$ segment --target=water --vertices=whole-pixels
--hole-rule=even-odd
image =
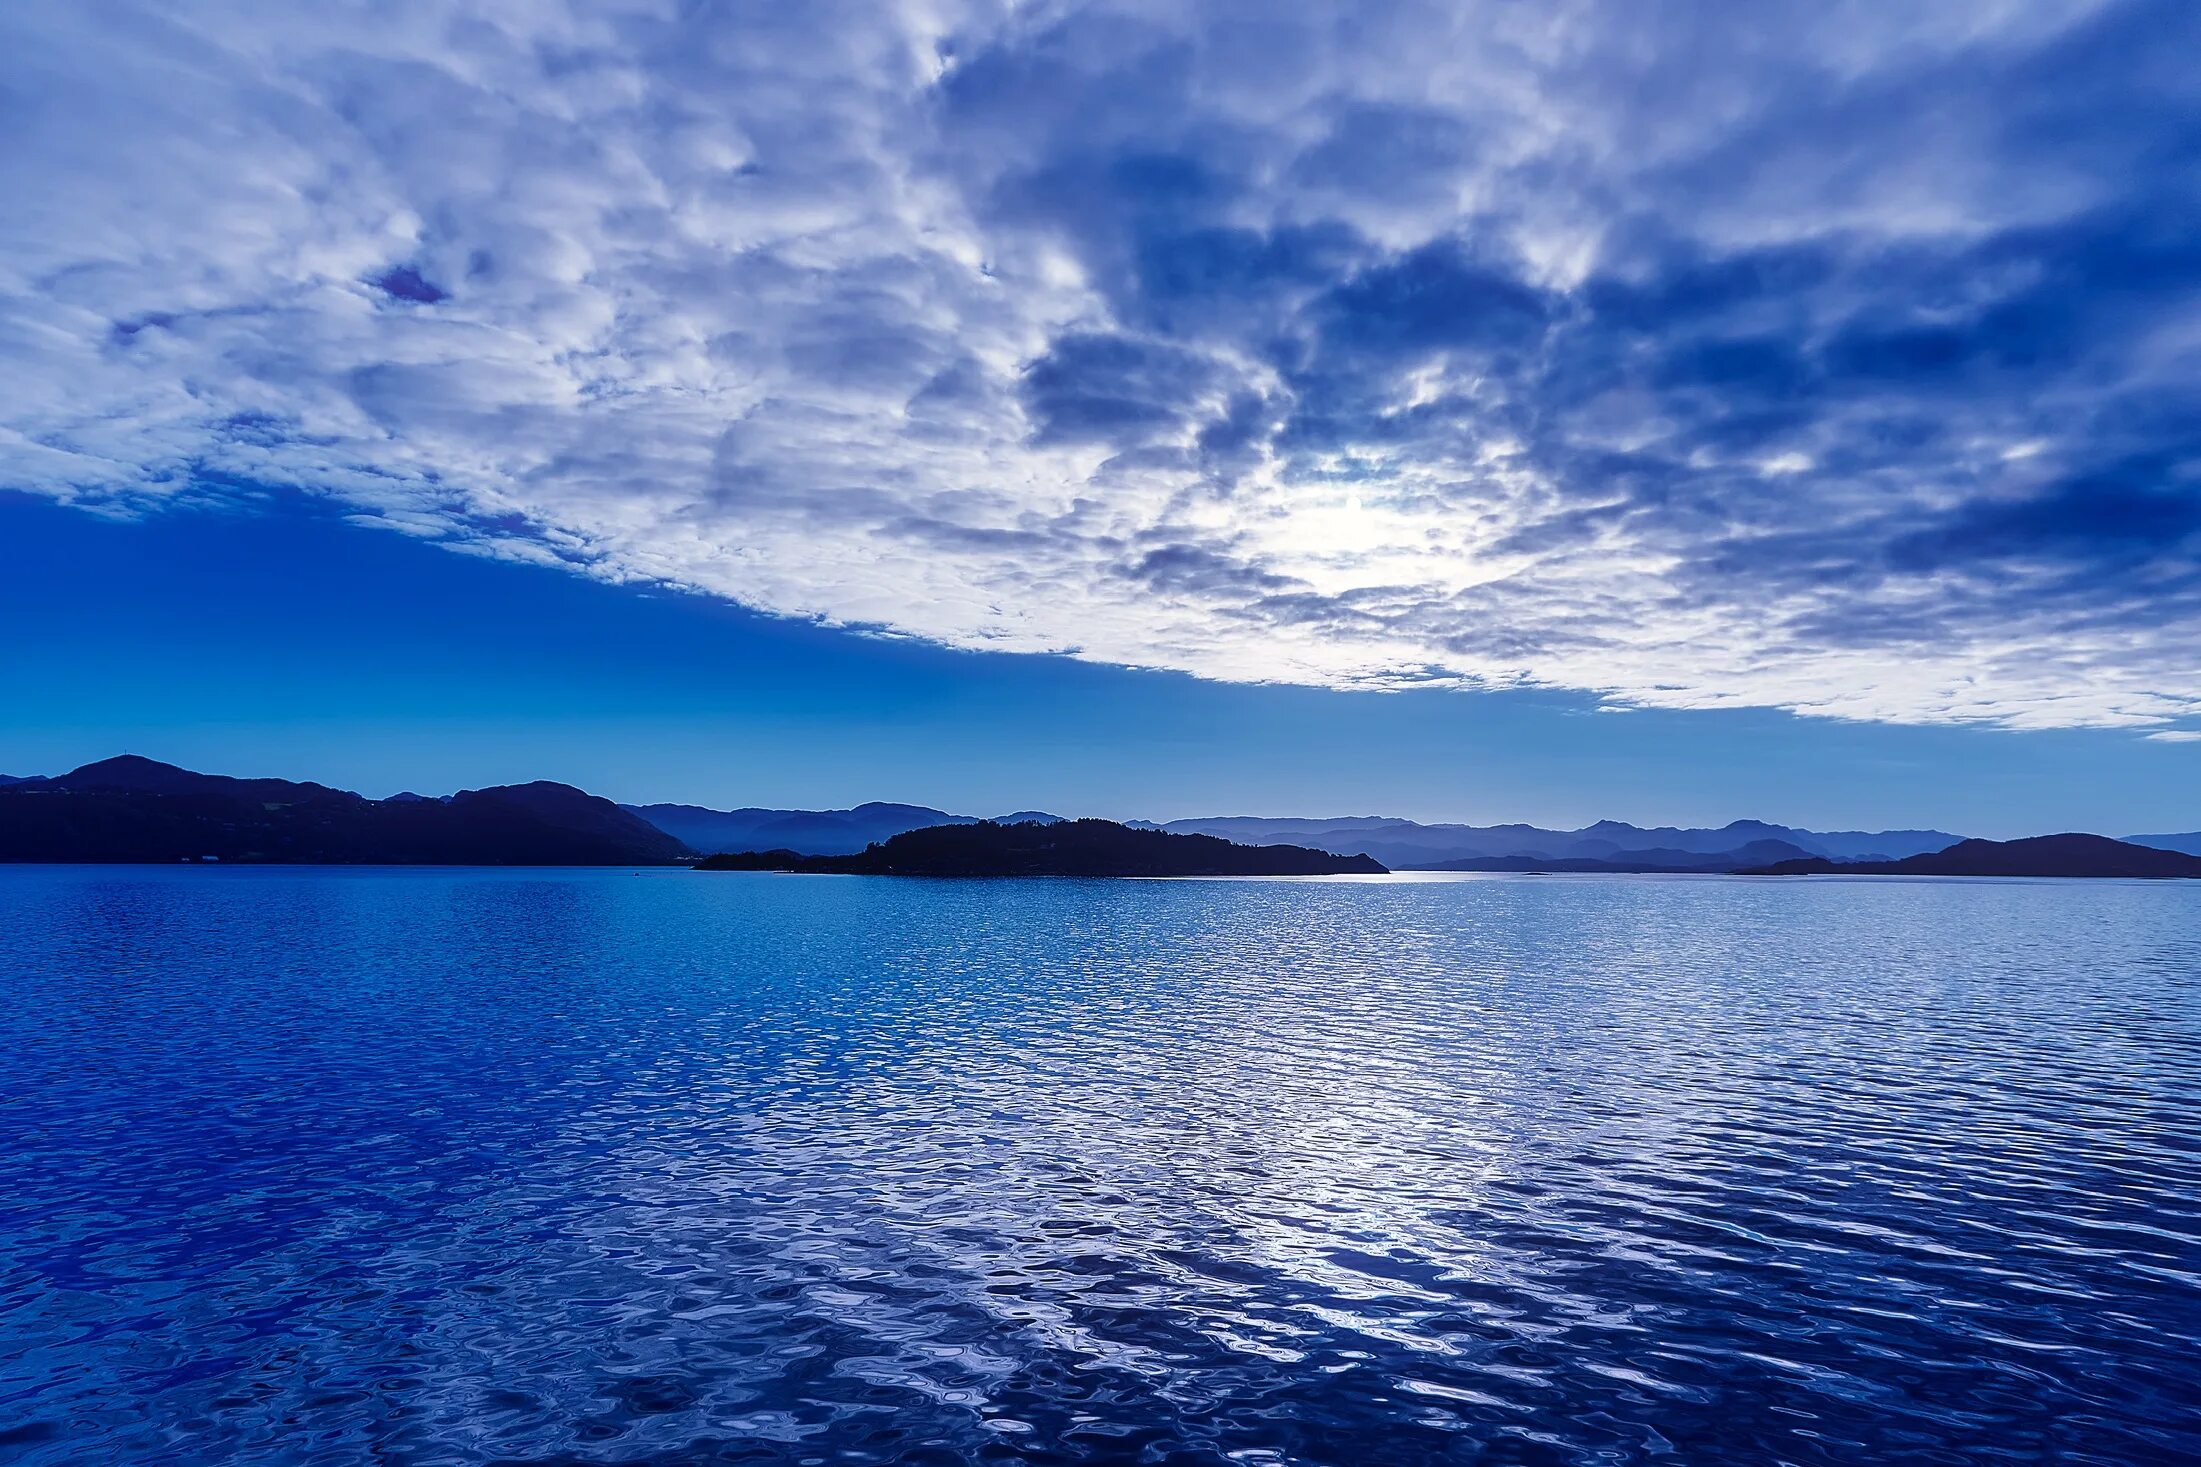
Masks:
[[[23,1463],[1010,1463],[2159,1463],[2201,1455],[2201,885],[1653,878],[966,883],[685,873],[0,868],[0,1458]]]

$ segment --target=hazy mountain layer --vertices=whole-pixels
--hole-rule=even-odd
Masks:
[[[1519,823],[1482,827],[1459,824],[1427,824],[1392,818],[1295,819],[1219,817],[1172,821],[1158,827],[1175,833],[1205,833],[1241,841],[1290,841],[1340,853],[1365,853],[1394,869],[1442,867],[1465,861],[1514,858],[1541,861],[1631,862],[1643,869],[1714,867],[1759,842],[1780,842],[1806,855],[1845,860],[1896,859],[1946,848],[1961,837],[1933,830],[1819,832],[1743,819],[1718,828],[1644,828],[1617,821],[1602,821],[1575,831],[1558,831]]]
[[[621,807],[700,852],[715,852],[783,849],[806,855],[846,855],[908,831],[945,825],[974,824],[987,817],[954,814],[929,807],[874,801],[848,809],[818,811],[748,807],[723,811],[687,804],[625,805]],[[1004,824],[1053,824],[1061,818],[1044,812],[1024,811],[993,818]]]
[[[1458,858],[1421,869],[1455,871],[1521,871],[1532,870],[1623,873],[1628,872],[1720,873],[1798,859],[1817,859],[1788,841],[1758,840],[1728,851],[1709,854],[1665,848],[1615,852],[1601,857],[1551,857],[1511,856]]]
[[[687,804],[628,805],[620,807],[700,852],[784,849],[815,855],[851,854],[905,831],[937,825],[970,823],[976,818],[913,805],[874,802],[843,810],[812,811],[748,807],[723,811]]]

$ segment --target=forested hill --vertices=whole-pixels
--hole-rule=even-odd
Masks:
[[[787,850],[717,855],[698,864],[704,870],[764,870],[883,875],[1133,877],[1382,874],[1386,868],[1367,855],[1340,855],[1289,845],[1247,846],[1206,835],[1181,835],[1089,819],[1045,824],[983,822],[929,827],[900,834],[850,856],[803,856]]]

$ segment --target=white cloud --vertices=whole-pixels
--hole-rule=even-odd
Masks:
[[[1962,24],[1888,4],[1784,33],[1761,18],[1684,36],[1640,7],[1581,3],[1472,21],[1450,6],[1209,8],[1196,31],[1171,8],[793,5],[720,18],[668,3],[320,6],[205,0],[187,7],[26,5],[0,17],[9,147],[0,174],[0,470],[11,485],[104,509],[307,490],[398,532],[612,578],[672,581],[764,609],[982,648],[1054,652],[1222,678],[1355,686],[1538,683],[1598,691],[1614,706],[1773,706],[1848,718],[2148,727],[2201,709],[2200,624],[2174,513],[2148,550],[2059,539],[2031,505],[2091,466],[2073,441],[2138,454],[2112,424],[2192,369],[2107,327],[2080,370],[1951,389],[1921,325],[2028,299],[2030,256],[1975,270],[1958,256],[1980,240],[2104,207],[2101,181],[2065,151],[2010,152],[1987,112],[1925,111],[1908,90],[2026,65],[2090,7],[1964,7]],[[1813,356],[1814,383],[1772,391],[1783,357],[1766,340]],[[1926,374],[1870,390],[1892,362]]]

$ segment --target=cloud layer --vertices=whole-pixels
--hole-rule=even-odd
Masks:
[[[2201,10],[2186,3],[1665,3],[758,4],[207,0],[181,7],[88,0],[0,14],[0,482],[114,512],[310,491],[373,523],[468,550],[693,587],[759,608],[978,648],[1048,651],[1220,678],[1353,686],[1542,684],[1598,692],[1613,706],[1767,706],[1873,720],[2158,728],[2201,713],[2201,79]]]

